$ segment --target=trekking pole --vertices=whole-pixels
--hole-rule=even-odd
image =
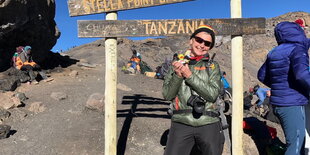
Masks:
[[[225,143],[227,147],[227,153],[230,155],[231,153],[231,142],[229,132],[229,126],[227,122],[226,116],[225,116],[223,111],[224,111],[225,106],[225,102],[223,100],[219,99],[217,99],[221,101],[221,102],[220,106],[221,105],[219,110],[221,122],[224,135],[225,139]]]

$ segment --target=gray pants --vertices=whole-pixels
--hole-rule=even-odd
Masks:
[[[201,152],[202,155],[221,155],[223,150],[224,143],[225,141],[220,122],[215,123],[197,127],[190,126],[183,124],[175,122],[171,122],[171,126],[168,137],[167,147],[166,147],[164,155],[190,155],[191,152],[194,145],[198,145],[197,146]]]

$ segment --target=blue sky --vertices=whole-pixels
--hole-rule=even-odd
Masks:
[[[118,11],[118,20],[128,20],[151,19],[195,19],[226,18],[230,18],[230,0],[195,0],[193,1],[152,7],[129,10]],[[61,36],[52,50],[53,52],[60,51],[65,51],[72,47],[92,42],[102,38],[77,38],[77,20],[105,20],[105,13],[100,14],[90,15],[74,17],[70,17],[68,11],[67,0],[56,0],[56,15],[55,20],[61,32]],[[310,0],[242,0],[242,17],[247,18],[263,17],[268,18],[276,17],[289,12],[302,11],[310,13]],[[142,39],[140,38],[130,38],[133,39]]]

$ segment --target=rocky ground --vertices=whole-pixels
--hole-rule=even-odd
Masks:
[[[12,114],[7,118],[3,118],[3,123],[12,126],[11,131],[8,138],[0,140],[1,149],[0,154],[44,154],[48,155],[57,154],[87,154],[92,155],[104,153],[104,112],[97,110],[103,106],[104,90],[104,64],[102,60],[97,62],[89,62],[88,59],[95,60],[91,58],[100,57],[101,53],[93,48],[94,53],[86,53],[93,56],[88,56],[87,59],[77,58],[85,62],[72,65],[66,68],[56,68],[49,74],[55,81],[47,82],[41,82],[37,85],[22,84],[14,93],[21,92],[25,94],[28,99],[24,101],[19,107],[6,110]],[[161,93],[162,80],[147,77],[141,74],[135,75],[124,74],[119,66],[118,79],[117,131],[118,135],[118,153],[129,155],[142,155],[146,154],[155,155],[163,154],[167,130],[170,125],[170,120],[166,112],[169,103],[163,100]],[[258,149],[250,134],[243,134],[244,146],[246,154],[259,154]],[[283,135],[278,125],[271,123],[270,124],[278,128],[278,133],[283,141]],[[228,154],[226,147],[224,153]]]

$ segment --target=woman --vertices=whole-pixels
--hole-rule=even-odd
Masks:
[[[305,135],[305,111],[304,106],[309,103],[310,80],[310,73],[308,69],[309,65],[309,57],[308,52],[310,45],[310,41],[306,36],[304,31],[301,26],[296,23],[287,21],[277,24],[274,30],[275,37],[278,44],[278,46],[271,50],[268,54],[266,60],[259,70],[258,73],[258,79],[267,86],[271,88],[270,104],[272,104],[275,113],[279,118],[285,135],[287,148],[285,155],[295,155],[304,154],[304,146],[303,146]]]
[[[163,91],[163,95],[166,100],[175,100],[172,108],[173,112],[171,124],[165,155],[189,155],[194,145],[197,145],[200,149],[203,155],[218,155],[222,154],[224,138],[218,113],[215,104],[216,100],[219,95],[222,86],[221,79],[221,75],[218,63],[209,61],[208,51],[213,48],[215,40],[215,34],[213,28],[206,25],[202,25],[197,28],[191,36],[189,43],[190,45],[189,62],[184,64],[185,61],[173,61],[172,66],[164,80]]]

